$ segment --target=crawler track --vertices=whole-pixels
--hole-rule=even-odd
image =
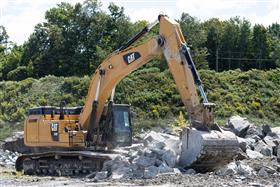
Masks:
[[[68,151],[66,152],[59,151],[55,152],[38,153],[23,155],[18,158],[16,162],[16,171],[22,171],[26,174],[31,175],[38,175],[59,176],[80,176],[88,174],[88,173],[101,170],[104,162],[112,159],[117,155],[115,154],[103,153],[87,151]]]

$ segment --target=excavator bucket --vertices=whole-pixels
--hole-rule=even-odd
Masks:
[[[180,165],[186,168],[192,168],[200,172],[204,172],[211,171],[230,162],[236,157],[239,150],[239,145],[236,136],[232,132],[226,131],[221,130],[221,131],[216,130],[206,131],[200,131],[194,128],[188,128],[183,131],[181,136],[182,142],[182,147],[180,158]]]

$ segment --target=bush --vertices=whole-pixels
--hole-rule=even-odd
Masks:
[[[7,74],[7,79],[15,81],[19,81],[27,78],[28,76],[28,70],[26,66],[20,66],[15,69],[11,71]]]
[[[280,124],[279,114],[280,112],[280,73],[279,69],[268,71],[253,70],[246,72],[242,72],[239,70],[234,71],[217,73],[209,70],[202,70],[200,73],[209,101],[216,103],[215,115],[217,119],[225,119],[236,114],[244,115],[248,117],[257,117],[263,121],[273,122],[275,124]],[[38,80],[29,78],[21,81],[4,81],[0,82],[0,120],[7,121],[22,121],[28,108],[40,105],[52,105],[59,106],[61,101],[66,101],[67,106],[83,105],[88,90],[88,86],[90,79],[88,76],[82,77],[63,77],[47,76]],[[115,103],[124,103],[131,104],[131,110],[137,113],[138,119],[142,119],[154,121],[165,118],[170,114],[176,116],[180,116],[180,112],[185,113],[185,108],[182,103],[181,99],[171,75],[168,71],[160,72],[158,68],[150,68],[148,69],[142,69],[131,74],[120,82],[117,86],[115,97]]]

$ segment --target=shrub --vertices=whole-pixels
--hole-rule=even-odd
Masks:
[[[26,66],[20,66],[15,69],[11,71],[7,74],[7,79],[15,81],[19,81],[27,78],[28,76],[28,70]]]

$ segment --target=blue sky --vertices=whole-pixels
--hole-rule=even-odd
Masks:
[[[116,4],[125,8],[125,13],[130,17],[132,21],[136,21],[140,19],[144,19],[151,22],[157,19],[157,15],[161,12],[163,12],[173,19],[179,19],[182,12],[186,12],[193,16],[194,16],[201,20],[205,20],[212,17],[216,17],[223,20],[235,16],[245,17],[253,23],[259,23],[266,26],[272,23],[276,22],[280,23],[280,0],[102,0],[103,9],[106,10],[110,2],[114,2]],[[63,0],[0,0],[0,25],[4,25],[6,28],[11,40],[21,45],[25,41],[26,41],[37,23],[44,21],[44,12]],[[83,2],[83,0],[64,0],[64,2],[68,2],[72,4],[79,2]]]

